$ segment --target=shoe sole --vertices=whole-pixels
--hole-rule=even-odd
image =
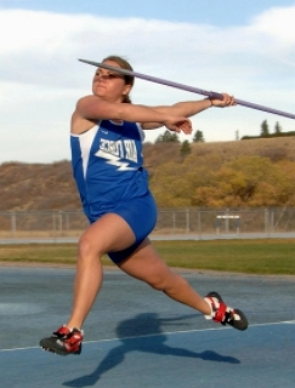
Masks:
[[[227,324],[238,330],[243,331],[247,329],[248,327],[248,321],[244,313],[239,309],[232,308],[237,315],[239,315],[241,319],[239,320],[233,320],[232,322],[228,322],[225,324]],[[218,293],[214,291],[215,292],[211,292],[206,296],[209,297],[215,297],[220,302],[224,303],[223,299],[221,297]]]
[[[236,329],[242,331],[246,330],[248,327],[248,321],[245,315],[241,310],[237,309],[234,308],[235,313],[240,316],[241,319],[239,320],[233,320],[233,322],[227,323]]]
[[[45,350],[62,356],[66,356],[71,354],[75,355],[79,355],[81,353],[82,345],[81,343],[79,350],[73,352],[69,352],[67,351],[62,347],[53,342],[51,338],[45,338],[41,340],[39,344],[40,344],[41,348]]]

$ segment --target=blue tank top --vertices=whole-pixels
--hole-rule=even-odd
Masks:
[[[145,195],[148,191],[148,176],[147,171],[143,168],[142,143],[144,138],[144,134],[141,128],[138,124],[129,122],[116,122],[109,120],[101,120],[98,125],[87,131],[79,135],[71,134],[71,146],[73,174],[76,181],[84,211],[89,219],[95,219],[102,213],[109,211],[120,202],[126,199],[130,199]]]

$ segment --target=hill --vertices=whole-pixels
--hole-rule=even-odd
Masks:
[[[145,167],[149,170],[151,187],[160,206],[208,206],[208,203],[198,203],[198,192],[207,188],[215,187],[216,183],[207,181],[210,177],[229,163],[236,161],[244,157],[258,157],[268,161],[269,165],[273,166],[281,164],[285,166],[282,175],[290,174],[288,198],[295,193],[295,137],[281,137],[283,138],[253,139],[240,141],[207,143],[190,143],[190,154],[182,157],[180,150],[182,144],[176,143],[168,143],[144,144]],[[50,164],[30,164],[19,162],[7,162],[0,165],[0,211],[23,210],[81,210],[80,201],[72,175],[70,161],[64,160]],[[273,178],[279,184],[279,175]],[[165,196],[169,187],[170,198]],[[232,179],[232,174],[229,179],[227,175],[224,181]],[[235,201],[232,206],[240,205]],[[215,202],[211,202],[210,206],[214,206]],[[263,168],[257,164],[257,169]],[[215,205],[221,207],[221,203]],[[209,191],[205,191],[207,196]]]
[[[0,165],[0,211],[17,210],[71,210],[80,209],[80,202],[72,176],[71,166],[69,161],[61,161],[50,164],[29,164],[17,162],[10,162]]]

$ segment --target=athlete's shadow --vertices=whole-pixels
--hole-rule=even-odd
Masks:
[[[154,313],[142,313],[133,318],[123,321],[118,326],[116,332],[118,337],[122,343],[114,349],[111,349],[104,359],[99,364],[97,368],[90,375],[86,375],[70,381],[63,383],[64,386],[79,388],[89,386],[94,386],[103,374],[119,365],[124,359],[126,354],[132,351],[136,351],[182,357],[202,359],[207,361],[224,362],[234,364],[238,364],[241,362],[237,359],[229,356],[223,356],[213,351],[208,350],[200,353],[195,352],[181,348],[175,348],[164,344],[168,337],[161,331],[161,323],[173,322],[174,326],[176,321],[180,321],[192,317],[187,315],[182,317],[166,319],[158,318],[158,314]]]

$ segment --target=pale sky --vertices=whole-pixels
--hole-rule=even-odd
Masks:
[[[233,94],[240,99],[295,114],[295,31],[293,26],[295,18],[295,1],[273,0],[264,0],[249,2],[234,0],[227,1],[213,0],[205,2],[197,0],[156,0],[152,1],[130,0],[121,1],[109,0],[105,2],[90,0],[79,2],[54,0],[50,1],[0,0],[0,163],[11,161],[46,163],[70,158],[69,139],[69,121],[76,102],[81,96],[91,93],[91,81],[95,68],[78,62],[78,58],[100,61],[110,54],[121,55],[130,61],[135,71],[203,89]],[[277,120],[285,132],[295,130],[294,120],[243,107],[224,109],[210,109],[192,118],[194,131],[201,130],[207,142],[235,140],[237,131],[240,137],[247,135],[259,135],[262,121],[267,120],[272,133]],[[131,96],[134,103],[153,105],[171,104],[181,101],[204,98],[202,96],[137,79]],[[154,141],[165,129],[147,132],[147,140]],[[192,138],[180,135],[181,141]]]

